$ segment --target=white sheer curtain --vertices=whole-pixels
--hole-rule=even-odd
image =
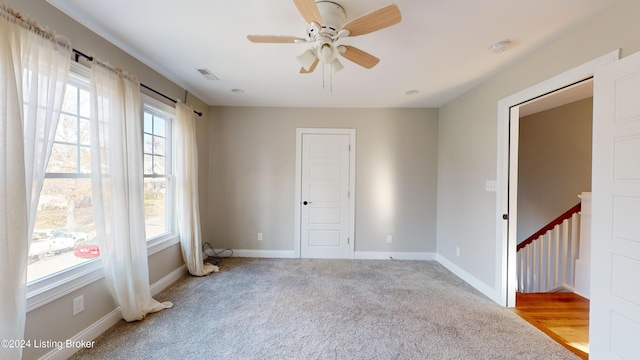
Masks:
[[[183,257],[191,275],[203,276],[219,270],[217,266],[209,263],[204,263],[202,245],[199,210],[198,191],[198,158],[194,112],[192,107],[186,104],[178,102],[176,106],[177,113],[174,131],[174,172],[176,179],[176,209],[178,228]]]
[[[27,256],[33,230],[39,195],[54,138],[70,66],[71,48],[69,41],[45,30],[4,5],[0,10],[0,99],[0,302],[0,339],[23,339],[26,314],[26,286]],[[0,359],[21,358],[22,349],[0,347]]]
[[[140,85],[136,78],[97,60],[93,60],[91,70],[91,149],[93,208],[96,230],[107,281],[111,291],[121,308],[123,317],[127,321],[141,320],[146,314],[173,306],[170,302],[160,303],[153,299],[150,294],[147,249],[145,230],[143,186],[143,160]]]

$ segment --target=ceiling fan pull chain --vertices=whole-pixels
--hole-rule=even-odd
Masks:
[[[334,63],[333,61],[330,66],[331,66],[329,73],[330,75],[330,91],[331,93],[333,89],[332,88],[332,79]]]
[[[322,62],[322,87],[324,91],[325,88],[325,64],[326,63]]]

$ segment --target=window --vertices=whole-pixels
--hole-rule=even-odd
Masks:
[[[65,294],[69,288],[90,282],[102,277],[99,260],[100,254],[93,221],[91,181],[89,69],[72,62],[72,69],[67,86],[61,114],[39,201],[34,228],[33,240],[29,250],[29,263],[27,273],[28,311]],[[171,127],[175,110],[142,94],[145,105],[143,118],[144,160],[144,194],[146,230],[149,246],[149,255],[178,242],[173,232],[174,226],[172,209],[173,193],[171,165]]]
[[[69,78],[62,109],[39,201],[34,228],[33,238],[29,251],[29,262],[26,281],[30,282],[98,257],[100,251],[90,246],[95,237],[95,228],[92,215],[90,145],[90,105],[89,84],[85,77],[72,73]]]
[[[145,104],[143,133],[144,139],[143,145],[144,159],[144,190],[146,235],[148,240],[172,233],[173,227],[171,206],[173,198],[171,155],[171,139],[172,115],[149,105]]]
[[[89,69],[72,62],[62,111],[44,180],[37,211],[32,244],[29,250],[29,263],[27,271],[27,311],[31,311],[76,289],[99,279],[103,276],[92,211],[90,136],[90,114]],[[148,242],[149,256],[179,242],[174,232],[172,207],[173,193],[171,166],[171,127],[175,109],[141,94],[145,105],[143,131],[140,135],[144,140],[144,155],[145,219]]]

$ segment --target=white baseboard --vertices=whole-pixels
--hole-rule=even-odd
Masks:
[[[442,255],[438,254],[436,256],[436,261],[437,261],[446,268],[460,278],[492,300],[497,303],[500,304],[504,302],[503,298],[505,295],[496,290],[497,289],[492,288],[469,273],[450,261]]]
[[[387,260],[391,258],[395,260],[436,260],[436,254],[431,252],[376,252],[356,251],[354,254],[354,259],[377,260]]]
[[[295,258],[295,250],[265,250],[237,249],[233,249],[233,257],[241,257],[264,258]],[[215,249],[216,253],[222,251],[221,249]]]
[[[436,260],[436,254],[429,252],[421,252],[417,253],[413,252],[361,252],[354,252],[354,259],[388,259],[391,257],[396,260]],[[233,254],[234,257],[244,257],[267,258],[296,258],[294,250],[266,250],[234,249]],[[222,251],[221,249],[215,249],[216,253]]]
[[[150,291],[152,296],[156,295],[163,290],[176,281],[185,274],[187,273],[187,267],[185,263],[183,265],[170,273],[161,279],[150,286]]]
[[[94,343],[93,340],[106,331],[117,323],[122,319],[122,315],[120,307],[118,307],[93,324],[74,336],[70,341],[73,343],[80,342],[88,343],[87,347],[92,347]],[[56,347],[40,358],[40,360],[66,360],[82,348],[73,346],[71,347],[61,346],[60,348]]]
[[[91,325],[74,336],[69,340],[72,344],[77,343],[87,344],[87,347],[91,347],[91,342],[100,335],[116,324],[122,319],[122,315],[120,307],[118,307]],[[157,294],[179,279],[182,275],[186,273],[187,269],[186,264],[178,268],[150,286],[150,291],[152,296]],[[70,347],[62,346],[60,348],[56,347],[40,358],[40,360],[63,360],[70,357],[82,348],[75,346]]]

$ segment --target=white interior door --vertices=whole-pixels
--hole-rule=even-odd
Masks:
[[[593,167],[592,200],[592,238],[591,257],[593,266],[591,272],[590,359],[638,359],[640,334],[640,136],[640,52],[600,69],[595,73],[594,88]]]
[[[302,134],[302,159],[300,207],[301,222],[300,241],[301,258],[349,258],[351,243],[349,233],[350,160],[350,134]]]

